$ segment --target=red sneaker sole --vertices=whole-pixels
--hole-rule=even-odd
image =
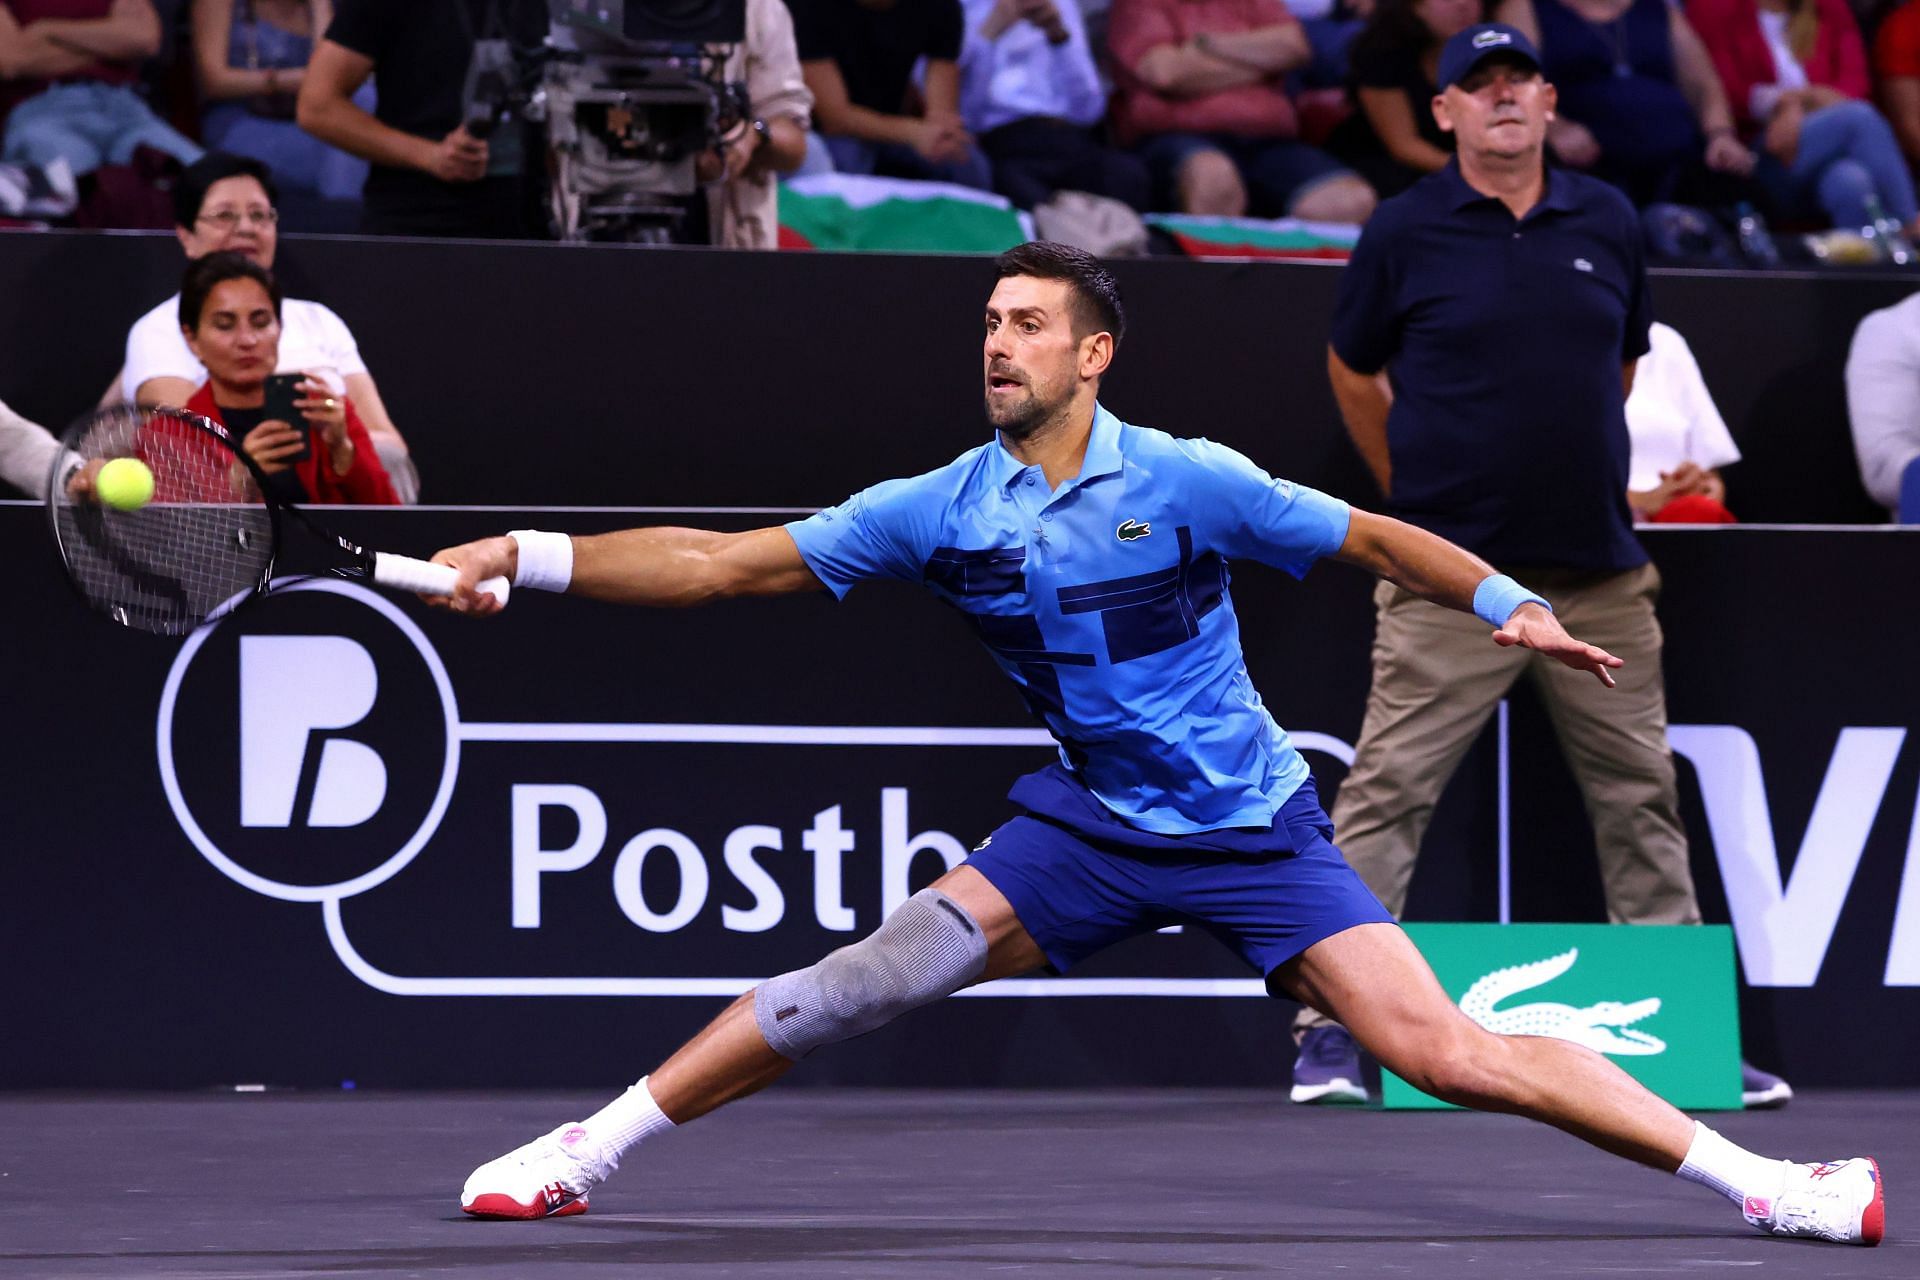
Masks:
[[[1868,1246],[1878,1245],[1883,1238],[1885,1210],[1884,1201],[1884,1179],[1875,1160],[1867,1158],[1874,1175],[1874,1192],[1872,1200],[1864,1212],[1861,1225],[1862,1243]]]
[[[585,1197],[566,1202],[557,1209],[549,1210],[542,1204],[523,1204],[503,1194],[491,1193],[478,1196],[470,1203],[462,1205],[463,1212],[478,1218],[524,1220],[538,1219],[555,1216],[570,1216],[587,1212],[589,1203]]]

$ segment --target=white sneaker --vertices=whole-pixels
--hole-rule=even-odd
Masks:
[[[462,1210],[472,1216],[488,1218],[529,1219],[585,1213],[588,1208],[587,1193],[616,1167],[605,1158],[581,1125],[569,1122],[545,1136],[479,1166],[469,1177],[462,1192]]]
[[[1760,1230],[1776,1235],[1815,1238],[1834,1242],[1872,1246],[1880,1243],[1884,1230],[1884,1189],[1876,1161],[1869,1158],[1855,1158],[1834,1162],[1788,1165],[1785,1187],[1775,1199],[1748,1195],[1743,1206],[1745,1219]]]

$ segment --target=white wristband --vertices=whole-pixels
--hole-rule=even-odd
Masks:
[[[560,592],[566,591],[570,583],[573,569],[573,548],[571,535],[539,530],[516,530],[509,533],[518,545],[517,569],[512,583],[514,587]]]

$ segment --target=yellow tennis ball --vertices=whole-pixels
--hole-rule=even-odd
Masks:
[[[119,511],[134,511],[146,505],[153,497],[155,485],[154,477],[149,467],[139,459],[122,457],[108,461],[97,474],[94,484],[96,494],[103,504]]]

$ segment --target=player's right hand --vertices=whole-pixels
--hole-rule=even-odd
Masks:
[[[480,540],[441,550],[431,557],[433,563],[451,566],[460,571],[460,578],[451,596],[422,595],[421,599],[431,606],[477,616],[490,616],[499,612],[506,606],[493,594],[479,591],[476,584],[489,578],[502,577],[511,582],[517,570],[518,545],[512,537],[500,536]]]

